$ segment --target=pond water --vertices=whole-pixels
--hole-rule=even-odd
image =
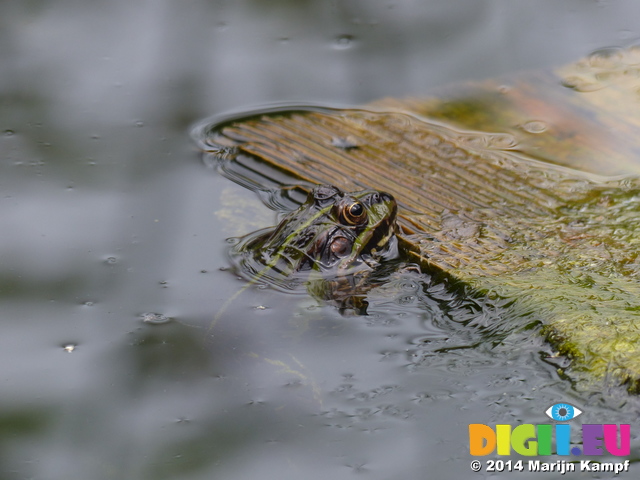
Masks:
[[[543,413],[552,403],[569,402],[584,412],[579,423],[631,423],[630,479],[639,474],[638,400],[618,393],[583,395],[556,372],[562,362],[540,338],[520,323],[513,327],[504,305],[489,299],[470,299],[431,279],[407,273],[373,295],[367,316],[348,316],[305,295],[289,295],[247,284],[230,271],[226,240],[274,224],[277,216],[252,193],[205,166],[190,133],[193,124],[206,117],[285,103],[354,105],[388,96],[419,96],[438,86],[571,62],[597,48],[638,42],[638,3],[630,1],[508,1],[283,1],[93,2],[33,0],[0,5],[0,125],[1,195],[0,280],[2,365],[0,407],[0,470],[6,479],[156,479],[353,478],[511,478],[517,474],[470,471],[468,424],[550,423]],[[574,473],[564,478],[611,478],[611,473]],[[524,471],[517,478],[541,475]]]

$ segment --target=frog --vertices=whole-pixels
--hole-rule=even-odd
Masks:
[[[231,259],[238,273],[248,279],[265,283],[277,289],[288,292],[306,290],[323,297],[330,298],[344,306],[361,297],[371,273],[401,256],[398,247],[397,203],[392,195],[383,191],[369,190],[345,192],[332,185],[318,185],[310,190],[305,201],[296,209],[284,215],[276,226],[258,231],[241,238],[231,251]]]

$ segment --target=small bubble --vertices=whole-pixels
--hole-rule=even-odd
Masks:
[[[344,35],[340,35],[336,37],[333,45],[335,49],[347,49],[351,47],[355,38],[351,35],[345,34]]]
[[[570,76],[565,78],[561,82],[563,86],[574,90],[583,93],[596,91],[604,88],[604,85],[599,83],[582,78],[578,76]]]
[[[4,131],[4,135],[8,137],[15,135],[15,132],[12,130],[8,129]]]
[[[76,348],[76,345],[72,344],[68,344],[68,345],[63,346],[64,351],[68,353],[72,353]]]
[[[399,305],[408,305],[414,302],[415,298],[415,297],[411,295],[407,295],[406,296],[402,296],[396,300]]]
[[[418,290],[418,284],[413,282],[408,281],[400,284],[400,288],[407,291],[414,292]]]
[[[144,323],[157,324],[163,324],[169,322],[171,318],[159,313],[146,312],[140,315],[140,317]]]
[[[527,132],[534,134],[538,134],[542,133],[546,131],[548,127],[546,123],[542,121],[535,121],[530,121],[522,125],[521,124],[521,128]]]
[[[118,260],[114,257],[108,257],[105,261],[105,263],[110,264],[115,264],[117,261]]]
[[[204,274],[208,273],[208,271],[203,269],[204,270],[200,270],[200,273]]]
[[[488,135],[488,134],[482,137],[487,147],[491,148],[500,149],[512,149],[517,147],[518,143],[515,137],[511,135],[507,134],[496,134]]]
[[[257,310],[266,310],[268,307],[261,305],[259,305],[254,308]]]
[[[136,121],[135,124],[136,127],[142,127],[144,126],[144,122],[140,121]]]
[[[236,245],[239,241],[240,239],[236,237],[232,237],[225,239],[225,242],[231,245]]]
[[[618,32],[618,37],[623,40],[628,40],[632,39],[636,36],[634,32],[630,30],[623,29]]]
[[[598,69],[599,68],[603,68],[608,69],[613,68],[621,63],[624,57],[623,50],[618,47],[611,47],[609,48],[604,48],[596,50],[587,57],[587,61],[590,67]]]
[[[94,306],[94,302],[92,301],[87,301],[83,303],[84,306],[88,306],[89,307]]]

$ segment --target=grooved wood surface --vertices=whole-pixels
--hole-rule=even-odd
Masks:
[[[399,222],[410,256],[426,268],[437,267],[483,292],[493,292],[516,301],[517,308],[544,324],[543,332],[556,348],[572,360],[568,373],[591,389],[622,382],[630,392],[637,392],[640,385],[640,259],[640,194],[638,146],[640,135],[640,52],[634,49],[620,54],[590,58],[550,74],[520,75],[510,82],[498,81],[450,88],[431,98],[420,100],[383,100],[366,109],[317,109],[282,111],[227,122],[206,132],[203,148],[239,166],[258,160],[312,184],[331,184],[348,191],[375,189],[392,193],[399,203]]]

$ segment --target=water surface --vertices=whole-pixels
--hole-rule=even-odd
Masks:
[[[527,331],[491,332],[498,341],[484,341],[483,328],[504,323],[502,306],[490,300],[452,304],[448,291],[417,278],[403,278],[399,291],[379,292],[367,317],[346,317],[310,298],[253,287],[242,292],[210,328],[222,305],[245,285],[228,270],[225,240],[274,223],[277,215],[251,193],[206,168],[189,133],[192,125],[205,117],[277,103],[359,104],[387,96],[423,95],[432,87],[569,62],[603,46],[627,44],[638,38],[636,2],[444,2],[207,1],[138,3],[43,1],[5,2],[0,8],[0,189],[0,260],[2,387],[0,398],[0,468],[3,478],[82,479],[341,478],[467,478],[470,473],[466,431],[468,423],[542,423],[544,409],[561,399],[582,408],[584,421],[637,424],[636,399],[580,396],[556,371],[548,346]],[[632,458],[637,458],[638,443],[634,435]]]

